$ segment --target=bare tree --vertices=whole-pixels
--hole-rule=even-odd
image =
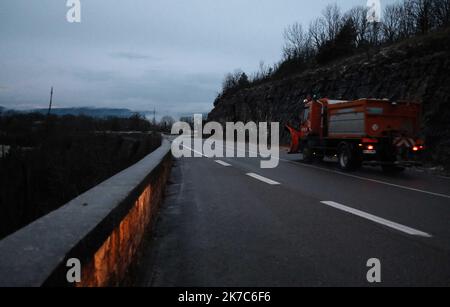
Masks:
[[[239,69],[238,69],[231,73],[226,74],[226,75],[222,84],[223,93],[233,88],[235,88],[239,85],[239,81],[243,73],[243,71]]]
[[[287,27],[284,32],[283,58],[277,65],[267,66],[262,61],[258,71],[251,75],[250,81],[241,70],[226,75],[223,84],[223,90],[218,96],[215,103],[230,89],[243,88],[253,82],[267,79],[273,76],[281,76],[297,72],[315,63],[324,63],[352,53],[357,49],[365,51],[370,58],[382,43],[391,43],[418,35],[427,33],[450,25],[450,0],[398,0],[396,4],[386,6],[381,23],[377,17],[373,22],[369,17],[370,8],[363,6],[355,6],[344,14],[336,3],[329,5],[322,11],[322,15],[311,22],[308,29],[303,28],[302,23],[295,23]]]
[[[413,2],[410,0],[404,0],[404,1],[400,8],[400,22],[399,35],[400,39],[403,39],[408,38],[412,36],[416,33],[415,18],[414,7]]]
[[[402,9],[400,5],[396,4],[392,4],[385,7],[383,16],[384,16],[382,25],[382,29],[384,40],[391,43],[399,39],[400,31]]]
[[[294,23],[286,28],[283,35],[285,42],[283,49],[284,58],[289,59],[298,57],[302,52],[307,38],[303,29],[302,25],[299,23]]]
[[[283,50],[283,56],[285,60],[294,59],[305,61],[309,58],[314,55],[311,38],[308,32],[303,30],[303,26],[299,23],[295,23],[284,30],[284,36],[285,44]]]
[[[262,80],[271,76],[273,72],[273,68],[268,65],[265,64],[263,60],[262,59],[259,63],[259,70],[255,73],[253,74],[252,78],[252,82],[258,81]]]
[[[313,46],[316,51],[320,50],[326,43],[334,40],[341,29],[344,22],[344,19],[341,13],[341,11],[337,4],[333,4],[327,6],[322,13],[322,17],[317,18],[311,22],[309,26],[308,37],[311,46]]]
[[[450,24],[450,0],[434,0],[431,5],[436,24],[436,26],[440,28],[441,27],[449,26]]]
[[[325,22],[323,18],[316,18],[315,20],[310,23],[309,30],[309,37],[311,40],[313,45],[316,50],[320,49],[326,42],[327,41],[326,30],[326,26]]]
[[[330,41],[335,39],[341,28],[343,24],[342,16],[340,8],[338,7],[336,3],[335,4],[331,4],[326,7],[323,11],[323,19],[325,23],[326,33],[326,38]]]
[[[412,8],[412,14],[415,20],[415,24],[416,32],[422,34],[428,33],[433,27],[432,4],[432,0],[409,0],[410,4]]]
[[[368,8],[363,6],[358,6],[349,10],[345,15],[344,19],[347,20],[351,19],[356,29],[357,34],[356,39],[356,46],[359,47],[366,44],[368,41],[369,29],[370,25],[368,21],[367,16]]]

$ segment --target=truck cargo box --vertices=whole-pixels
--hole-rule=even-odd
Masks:
[[[403,102],[399,102],[393,103],[386,100],[365,99],[349,102],[328,100],[328,137],[339,138],[381,137],[387,136],[391,133],[396,133],[408,135],[417,135],[419,131],[420,125],[419,120],[421,107],[419,103]]]

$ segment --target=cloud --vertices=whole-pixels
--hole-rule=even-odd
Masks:
[[[104,70],[96,70],[81,68],[83,69],[78,69],[71,71],[67,71],[64,73],[70,74],[82,81],[89,83],[96,82],[104,82],[109,81],[116,78],[116,74],[112,71]]]
[[[0,0],[0,104],[12,108],[42,107],[48,103],[50,86],[55,88],[54,103],[61,106],[125,107],[136,110],[152,110],[156,108],[160,114],[175,114],[204,111],[212,108],[214,99],[220,90],[223,77],[227,72],[240,68],[250,74],[258,69],[260,59],[269,64],[279,61],[283,44],[283,29],[289,24],[300,20],[306,26],[331,0],[308,1],[304,0],[188,0],[82,1],[82,23],[73,25],[66,21],[67,8],[64,1],[44,0]],[[356,4],[364,4],[364,0],[347,0],[340,4],[345,9]],[[383,0],[384,5],[395,0]]]
[[[110,53],[110,56],[113,58],[117,59],[136,60],[157,60],[157,58],[147,55],[139,53],[134,52],[122,51],[123,52],[118,52]]]

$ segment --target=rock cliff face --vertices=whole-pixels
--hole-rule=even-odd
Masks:
[[[289,122],[297,126],[303,99],[309,93],[318,93],[322,97],[337,99],[382,98],[415,100],[423,102],[423,133],[432,155],[429,157],[450,168],[450,30],[413,39],[381,49],[375,52],[355,55],[326,66],[318,67],[281,80],[268,81],[262,84],[243,89],[231,95],[226,95],[219,100],[216,106],[210,113],[208,119],[221,122],[232,121],[279,121],[282,126]],[[288,142],[287,135],[280,126],[282,141]]]

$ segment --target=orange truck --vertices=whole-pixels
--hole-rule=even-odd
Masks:
[[[361,99],[353,101],[348,101],[324,99],[306,101],[301,117],[300,129],[298,130],[289,125],[285,126],[291,132],[291,144],[290,153],[302,153],[304,162],[311,162],[316,159],[322,159],[326,156],[337,157],[341,170],[353,170],[360,167],[363,163],[382,166],[383,170],[391,172],[403,171],[406,167],[420,164],[418,158],[424,149],[424,141],[419,137],[420,131],[421,103],[400,101],[394,102],[384,99]]]

